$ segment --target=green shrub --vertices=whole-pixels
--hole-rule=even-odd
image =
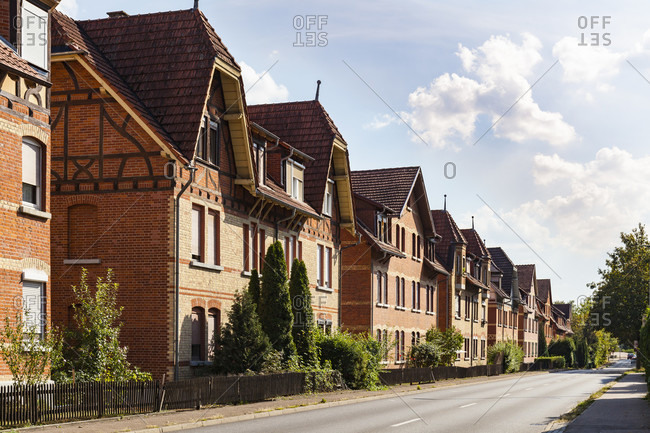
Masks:
[[[549,356],[563,356],[565,360],[566,367],[571,367],[574,365],[574,361],[575,353],[576,349],[575,344],[572,338],[567,337],[562,339],[555,340],[549,345],[548,352]]]
[[[295,259],[292,266],[289,288],[290,292],[293,320],[292,335],[302,366],[318,367],[318,357],[315,342],[315,330],[313,314],[311,302],[311,294],[306,266],[302,260]]]
[[[558,369],[565,368],[566,364],[566,360],[564,356],[545,356],[541,357],[535,358],[535,362],[539,364],[540,369]]]
[[[507,373],[518,372],[524,357],[523,350],[515,343],[509,340],[507,341],[500,341],[491,346],[488,347],[487,354],[488,364],[494,364],[502,353],[503,359],[504,371]]]
[[[435,345],[439,351],[440,360],[439,365],[446,366],[452,366],[457,357],[457,351],[461,349],[463,345],[464,339],[461,333],[453,326],[442,332],[439,328],[433,327],[426,332],[426,341]]]
[[[383,356],[382,344],[367,335],[355,335],[345,332],[336,332],[328,336],[321,332],[316,332],[316,343],[320,353],[320,365],[327,363],[334,369],[340,371],[344,380],[349,387],[359,389],[375,389],[379,383],[380,362]]]
[[[646,380],[648,384],[650,390],[650,311],[647,311],[645,323],[642,327],[640,331],[640,337],[638,351],[638,356],[640,360],[642,366],[645,370]]]
[[[588,366],[589,362],[589,348],[586,339],[582,338],[576,340],[576,349],[575,356],[576,366],[579,368],[584,368]]]
[[[424,342],[411,347],[408,359],[409,367],[427,367],[432,368],[440,364],[440,350],[434,343]]]
[[[594,354],[594,363],[597,368],[603,364],[608,361],[610,353],[615,350],[618,345],[618,339],[613,337],[611,333],[608,332],[603,329],[595,331],[595,335],[597,340],[595,349]]]

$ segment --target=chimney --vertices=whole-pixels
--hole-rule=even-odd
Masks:
[[[447,197],[446,193],[445,195],[444,193],[444,211],[446,211]]]
[[[127,17],[129,16],[126,12],[122,11],[115,11],[111,12],[107,12],[107,15],[111,18]]]
[[[199,0],[194,0],[194,5],[193,9],[195,9],[195,10],[199,8]]]
[[[317,86],[315,98],[315,101],[318,101],[319,99],[319,91],[321,83],[321,80],[317,80]]]

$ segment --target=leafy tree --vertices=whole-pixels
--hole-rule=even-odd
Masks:
[[[259,315],[259,307],[261,290],[260,283],[259,274],[256,268],[251,271],[251,276],[249,282],[248,288],[248,292],[251,296],[251,300],[255,305],[256,310]]]
[[[275,349],[283,353],[284,361],[288,361],[290,357],[296,354],[296,349],[293,339],[292,333],[293,317],[287,277],[287,273],[282,246],[280,242],[276,241],[268,248],[265,258],[266,264],[262,279],[262,285],[259,306],[259,315],[262,327]]]
[[[292,266],[291,276],[289,285],[292,310],[294,321],[292,330],[292,334],[298,355],[301,359],[302,365],[316,367],[318,364],[318,357],[315,342],[315,330],[311,300],[311,294],[306,266],[302,260],[295,259]]]
[[[69,347],[66,351],[66,359],[70,360],[65,369],[59,372],[58,380],[65,380],[70,378],[71,374],[70,368],[74,368],[78,381],[112,381],[135,380],[150,380],[152,375],[140,371],[137,367],[132,367],[127,360],[127,348],[120,346],[119,337],[122,325],[119,319],[123,310],[117,303],[118,283],[113,281],[113,272],[109,268],[105,278],[98,277],[94,294],[89,286],[87,280],[88,275],[87,270],[83,268],[79,286],[72,287],[75,296],[74,311],[74,321],[76,326],[74,330],[69,331]]]
[[[427,367],[431,368],[440,365],[440,351],[437,345],[431,342],[424,342],[411,347],[408,359],[409,359],[409,366],[416,367]]]
[[[444,331],[441,331],[438,327],[433,327],[426,332],[426,341],[434,344],[439,348],[440,356],[440,365],[447,366],[453,365],[457,357],[457,353],[463,346],[464,339],[459,330],[452,326]]]
[[[622,245],[615,248],[613,252],[608,253],[605,269],[599,269],[600,281],[590,285],[594,291],[592,299],[593,303],[590,315],[590,325],[597,329],[605,329],[625,344],[632,345],[634,340],[638,340],[641,323],[648,301],[648,289],[650,269],[650,250],[647,246],[649,242],[644,225],[640,224],[629,233],[620,233]]]
[[[608,332],[603,329],[600,329],[595,332],[597,339],[597,343],[594,355],[594,363],[596,367],[603,365],[609,358],[610,353],[614,351],[618,346],[618,341],[612,334]]]
[[[562,339],[554,340],[548,348],[549,355],[554,356],[563,356],[565,359],[565,363],[566,367],[572,367],[574,364],[574,358],[576,349],[575,344],[572,338],[567,337]]]
[[[547,348],[548,350],[545,334],[544,327],[543,325],[539,327],[538,338],[538,352],[541,356],[545,356],[549,353],[547,353]]]
[[[504,369],[505,373],[518,372],[524,357],[523,349],[515,343],[509,340],[505,341],[500,341],[491,346],[488,347],[487,354],[487,359],[489,364],[495,364],[500,356],[503,361]]]
[[[38,324],[31,325],[24,320],[21,311],[15,315],[14,323],[6,316],[4,328],[0,330],[0,354],[11,372],[14,385],[18,386],[38,384],[46,382],[49,376],[49,371],[60,366],[63,361],[62,352],[63,339],[60,333],[56,328],[46,331],[42,338],[37,329]]]
[[[248,370],[256,372],[260,371],[268,354],[272,348],[267,336],[262,329],[251,294],[247,291],[235,293],[234,302],[228,314],[228,321],[223,327],[220,334],[215,339],[214,345],[215,347],[213,363],[214,369],[220,373],[243,373]]]

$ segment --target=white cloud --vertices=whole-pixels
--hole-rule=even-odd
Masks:
[[[258,73],[250,66],[244,62],[240,62],[244,84],[246,91],[246,102],[249,104],[257,104],[279,102],[284,102],[288,100],[289,94],[287,87],[281,84],[277,84],[268,72],[266,74]]]
[[[621,231],[627,232],[650,217],[650,173],[647,169],[650,164],[650,156],[636,158],[627,151],[614,147],[600,149],[593,160],[583,163],[570,162],[557,155],[535,155],[533,174],[536,185],[554,191],[550,198],[528,201],[509,211],[504,211],[501,215],[517,232],[536,249],[545,250],[550,253],[559,248],[585,255],[598,254],[612,247]],[[500,239],[508,230],[487,207],[478,213],[491,222],[487,223],[491,238]]]
[[[372,121],[368,123],[363,125],[363,129],[370,129],[372,130],[381,129],[391,124],[399,121],[397,117],[387,114],[383,114],[374,117]]]
[[[579,45],[580,41],[576,38],[572,37],[564,37],[553,46],[553,56],[558,58],[563,69],[563,77],[564,81],[572,83],[591,82],[601,82],[618,74],[620,70],[621,63],[625,60],[627,53],[616,53],[608,47],[600,46],[589,46]]]
[[[78,7],[77,0],[62,0],[57,7],[57,10],[73,18],[77,16],[78,11]]]
[[[403,113],[404,118],[428,142],[438,149],[449,145],[452,138],[458,137],[467,142],[476,135],[476,123],[480,115],[488,115],[494,124],[515,101],[519,100],[510,111],[493,128],[494,135],[519,143],[534,140],[544,141],[552,145],[564,145],[576,139],[575,129],[565,122],[560,113],[543,111],[533,99],[530,87],[541,72],[535,67],[543,60],[540,54],[541,42],[531,34],[523,34],[521,44],[514,43],[509,36],[493,36],[478,48],[470,49],[459,44],[457,55],[467,76],[446,73],[434,79],[428,87],[419,87],[409,95],[408,101],[411,111]]]

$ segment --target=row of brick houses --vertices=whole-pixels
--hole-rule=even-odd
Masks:
[[[210,360],[210,339],[224,321],[237,291],[245,287],[254,268],[263,273],[265,249],[274,241],[282,241],[288,267],[296,257],[307,263],[316,323],[325,333],[337,329],[369,334],[394,345],[388,364],[403,365],[408,352],[432,327],[460,329],[465,340],[457,365],[485,364],[487,346],[502,340],[514,340],[523,347],[529,360],[536,356],[537,328],[545,326],[547,338],[570,334],[570,306],[553,305],[549,280],[536,280],[534,265],[515,265],[501,248],[488,248],[474,227],[460,230],[448,210],[431,210],[420,166],[351,172],[347,142],[318,100],[248,106],[239,65],[199,9],[131,16],[117,11],[103,19],[76,21],[53,9],[57,2],[6,0],[2,2],[0,54],[0,123],[3,151],[2,243],[0,257],[5,315],[15,314],[16,298],[29,320],[42,316],[42,326],[70,326],[74,300],[71,288],[86,267],[92,281],[112,268],[120,285],[118,303],[124,307],[122,343],[129,347],[129,360],[155,377],[183,378]],[[47,24],[42,32],[47,42],[38,54],[22,46],[9,25],[15,14],[35,11]],[[0,379],[9,379],[8,368],[1,364]]]

